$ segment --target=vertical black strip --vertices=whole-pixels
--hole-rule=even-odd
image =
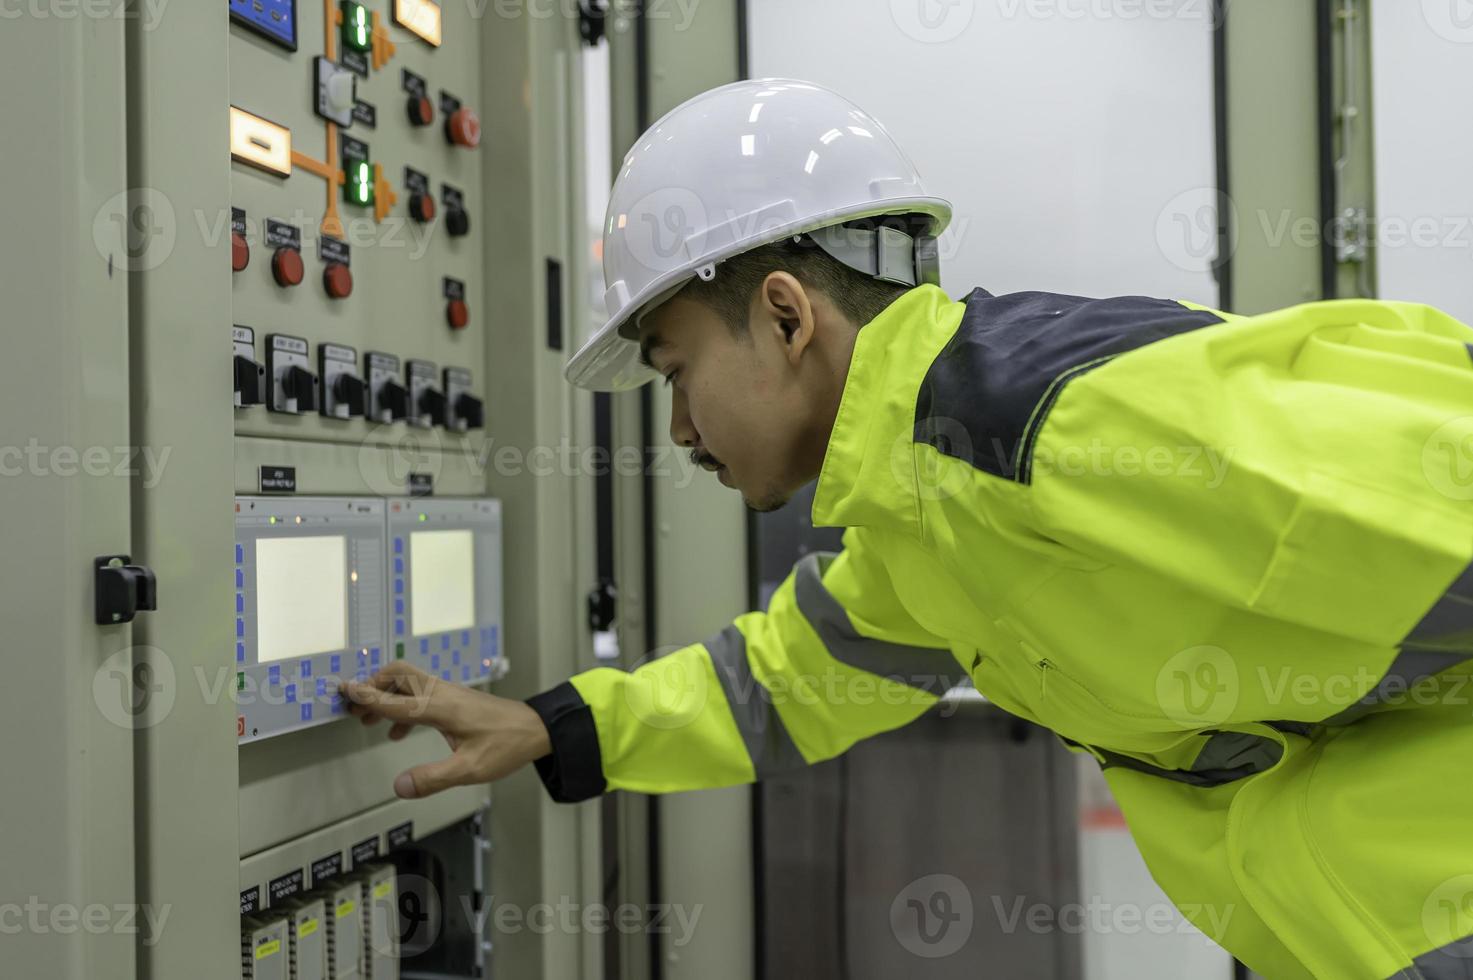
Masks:
[[[1214,101],[1218,201],[1230,201],[1231,190],[1229,160],[1227,42],[1227,0],[1213,0],[1214,16]],[[1234,306],[1232,247],[1233,235],[1231,209],[1220,207],[1218,217],[1218,252],[1212,269],[1219,286],[1219,309],[1230,312]]]
[[[546,264],[547,343],[550,350],[563,351],[563,297],[562,264],[557,260],[548,256]]]
[[[595,474],[596,578],[602,583],[615,581],[614,527],[615,523],[614,498],[614,445],[612,411],[612,396],[607,392],[598,392],[593,395],[595,455],[598,465]]]
[[[598,392],[593,395],[595,458],[606,461],[595,472],[596,588],[601,591],[615,580],[614,543],[614,491],[612,397],[608,392]],[[622,884],[620,804],[622,793],[605,793],[601,799],[601,837],[603,884],[603,900],[607,909],[620,905],[619,891]],[[618,977],[621,972],[621,937],[616,930],[607,930],[603,945],[605,977]]]
[[[1338,299],[1338,262],[1333,231],[1337,227],[1338,205],[1335,169],[1334,122],[1334,89],[1335,67],[1333,48],[1334,35],[1333,0],[1317,0],[1316,21],[1317,94],[1318,100],[1317,113],[1319,171],[1319,197],[1321,237],[1321,299]]]
[[[738,80],[745,80],[750,79],[748,5],[746,0],[736,0],[736,31]]]

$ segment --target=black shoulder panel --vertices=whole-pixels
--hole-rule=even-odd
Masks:
[[[1026,483],[1032,439],[1047,410],[1067,381],[1119,355],[1175,335],[1222,322],[1216,314],[1187,308],[1174,301],[1140,296],[1095,299],[1041,292],[1019,292],[997,297],[980,288],[967,295],[963,323],[929,368],[918,393],[914,439],[993,475]]]

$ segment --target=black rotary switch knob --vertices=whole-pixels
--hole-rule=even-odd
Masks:
[[[286,370],[283,380],[283,389],[287,397],[295,399],[297,412],[308,412],[316,409],[316,390],[317,378],[311,371],[294,364]]]
[[[427,416],[432,425],[444,427],[446,419],[446,396],[436,388],[427,388],[420,392],[418,408],[422,416]]]
[[[403,385],[393,381],[385,381],[380,386],[378,392],[378,407],[381,412],[387,412],[389,416],[389,421],[399,421],[405,419],[407,415],[407,390]]]
[[[355,375],[345,373],[337,376],[333,383],[333,395],[336,403],[347,407],[349,416],[355,417],[364,415],[364,397],[366,389],[365,381]]]

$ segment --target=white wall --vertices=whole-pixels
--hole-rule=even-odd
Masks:
[[[1213,251],[1215,164],[1211,27],[1206,0],[1102,3],[1098,0],[749,0],[750,73],[805,78],[835,88],[875,115],[908,150],[933,192],[951,200],[957,209],[953,229],[943,241],[943,286],[955,297],[981,285],[996,294],[1031,289],[1096,296],[1143,294],[1218,304],[1218,289],[1208,270]],[[1105,927],[1084,933],[1086,980],[1228,980],[1232,958],[1191,929],[1160,934]],[[1081,830],[1081,900],[1088,906],[1153,914],[1167,903],[1123,828],[1097,816],[1111,804],[1101,778],[1086,773],[1092,817]]]
[[[1372,65],[1379,297],[1429,303],[1473,324],[1473,120],[1473,5],[1463,0],[1374,0],[1371,6]]]
[[[1097,0],[750,0],[750,74],[796,76],[834,87],[874,114],[909,151],[933,191],[954,201],[955,229],[944,243],[943,286],[955,297],[980,284],[996,294],[1031,289],[1099,296],[1138,293],[1217,304],[1218,290],[1208,271],[1211,252],[1212,203],[1215,182],[1210,5],[1206,0],[1101,3]]]

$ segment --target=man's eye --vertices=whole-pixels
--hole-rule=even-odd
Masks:
[[[670,387],[674,382],[679,372],[677,371],[673,371],[665,376],[664,381],[666,387]]]

